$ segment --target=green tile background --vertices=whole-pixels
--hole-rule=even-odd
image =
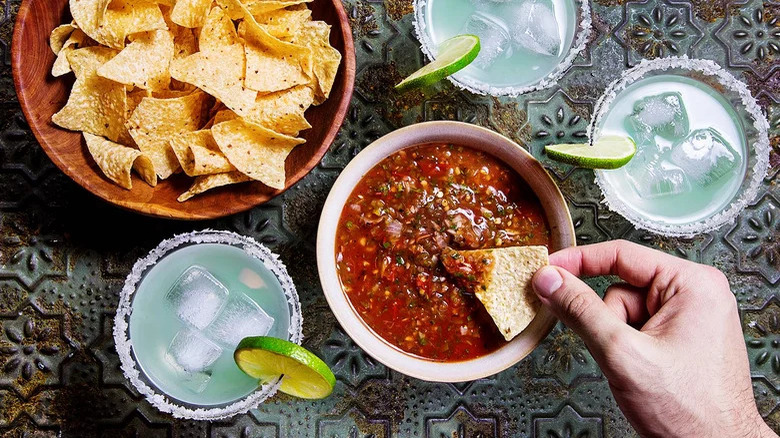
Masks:
[[[780,429],[780,191],[778,185],[780,130],[780,22],[780,3],[768,1],[642,1],[596,0],[593,5],[594,34],[588,48],[556,87],[511,99],[471,95],[444,83],[425,93],[394,100],[387,92],[394,83],[424,62],[411,28],[411,0],[344,1],[354,27],[358,64],[356,90],[347,121],[328,155],[310,175],[280,198],[243,214],[205,223],[179,223],[137,216],[104,204],[67,179],[54,167],[33,138],[18,105],[11,78],[10,53],[11,36],[19,0],[0,0],[0,432],[1,436],[274,437],[557,437],[626,437],[635,435],[617,408],[606,383],[581,341],[561,326],[529,357],[500,375],[467,384],[436,384],[423,382],[392,372],[363,353],[339,328],[322,295],[315,268],[315,231],[320,209],[332,183],[348,160],[373,140],[396,128],[425,120],[456,119],[487,126],[516,140],[546,164],[568,199],[580,244],[623,238],[724,269],[739,303],[750,359],[754,390],[761,413],[775,430]],[[280,254],[297,283],[305,313],[305,345],[325,358],[339,378],[333,397],[313,403],[277,396],[252,413],[215,423],[178,421],[157,412],[132,389],[120,374],[110,330],[120,287],[133,262],[171,234],[210,227],[231,230],[255,237]],[[733,224],[693,239],[664,239],[637,230],[602,206],[591,172],[550,163],[541,153],[547,133],[561,134],[565,140],[577,138],[587,125],[594,103],[607,84],[640,59],[675,54],[714,60],[748,83],[769,116],[773,135],[772,169],[756,202]],[[594,281],[592,285],[603,290],[605,283]],[[762,38],[753,31],[766,29]]]

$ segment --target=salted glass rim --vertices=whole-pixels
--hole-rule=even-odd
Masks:
[[[628,220],[637,228],[670,237],[690,237],[717,229],[728,223],[733,223],[741,212],[756,198],[769,168],[770,143],[768,134],[769,124],[757,101],[753,96],[746,84],[735,77],[713,61],[702,59],[694,59],[685,56],[643,60],[636,66],[624,72],[606,88],[594,107],[594,114],[588,127],[587,137],[590,144],[599,136],[601,120],[609,114],[612,104],[621,92],[650,73],[661,72],[669,70],[686,70],[712,78],[731,92],[738,95],[742,105],[752,120],[752,125],[756,132],[756,139],[752,144],[746,140],[746,157],[752,157],[756,160],[752,167],[748,166],[739,191],[723,210],[703,219],[683,224],[672,224],[649,220],[631,207],[619,197],[617,191],[606,179],[606,171],[596,171],[595,180],[604,196],[602,203]],[[746,117],[741,117],[743,123],[749,122]],[[696,78],[690,78],[699,82],[703,82]]]
[[[591,7],[590,0],[572,0],[577,5],[575,23],[576,27],[573,41],[566,56],[556,66],[552,71],[534,83],[520,86],[494,86],[466,77],[460,77],[448,76],[448,80],[458,87],[476,94],[498,96],[516,97],[520,95],[552,87],[567,73],[578,55],[585,50],[592,31]],[[414,0],[414,15],[413,26],[417,37],[421,44],[421,50],[429,60],[434,60],[435,45],[427,30],[427,24],[422,10],[430,0]]]
[[[177,235],[163,241],[145,256],[136,261],[120,293],[120,300],[114,322],[113,334],[123,373],[130,382],[154,407],[177,418],[200,420],[214,420],[226,418],[255,408],[279,389],[280,381],[264,384],[258,389],[234,402],[221,404],[211,407],[192,408],[193,404],[181,402],[168,396],[154,386],[147,383],[148,379],[134,358],[129,326],[134,295],[138,286],[147,272],[155,266],[159,260],[171,253],[186,246],[201,244],[223,244],[239,248],[249,256],[257,259],[276,276],[286,297],[290,311],[290,322],[288,330],[290,341],[300,345],[303,339],[301,306],[295,286],[284,264],[277,255],[252,238],[227,231],[206,229]]]

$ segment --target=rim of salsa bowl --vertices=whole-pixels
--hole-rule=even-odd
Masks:
[[[534,192],[542,205],[551,233],[550,250],[554,251],[576,245],[574,229],[566,201],[555,183],[543,167],[531,154],[508,138],[485,128],[461,122],[439,121],[417,124],[397,130],[375,141],[353,159],[337,179],[324,205],[319,224],[317,242],[317,264],[323,291],[331,309],[342,327],[355,343],[371,356],[388,367],[409,376],[429,381],[444,382],[459,382],[476,380],[498,373],[512,366],[528,355],[550,333],[556,322],[555,318],[544,305],[530,325],[512,341],[487,355],[464,361],[437,361],[420,357],[404,351],[379,336],[358,314],[341,286],[336,266],[335,240],[340,216],[348,199],[355,187],[367,172],[385,158],[400,150],[419,145],[438,143],[461,145],[488,153],[517,172]]]

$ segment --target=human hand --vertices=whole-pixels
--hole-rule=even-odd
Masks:
[[[748,359],[735,298],[724,275],[715,268],[682,260],[667,254],[624,241],[616,241],[567,249],[550,255],[550,265],[535,274],[533,285],[542,302],[564,323],[582,338],[605,375],[618,405],[634,428],[644,437],[778,437],[759,416],[752,390]],[[617,274],[624,282],[609,286],[603,300],[577,277]]]

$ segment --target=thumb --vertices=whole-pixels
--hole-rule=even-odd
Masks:
[[[542,303],[549,307],[556,316],[583,339],[591,350],[596,349],[593,353],[599,352],[604,353],[614,341],[616,336],[624,334],[629,327],[612,312],[598,295],[586,284],[563,268],[551,266],[547,266],[539,270],[533,278],[533,286]]]

